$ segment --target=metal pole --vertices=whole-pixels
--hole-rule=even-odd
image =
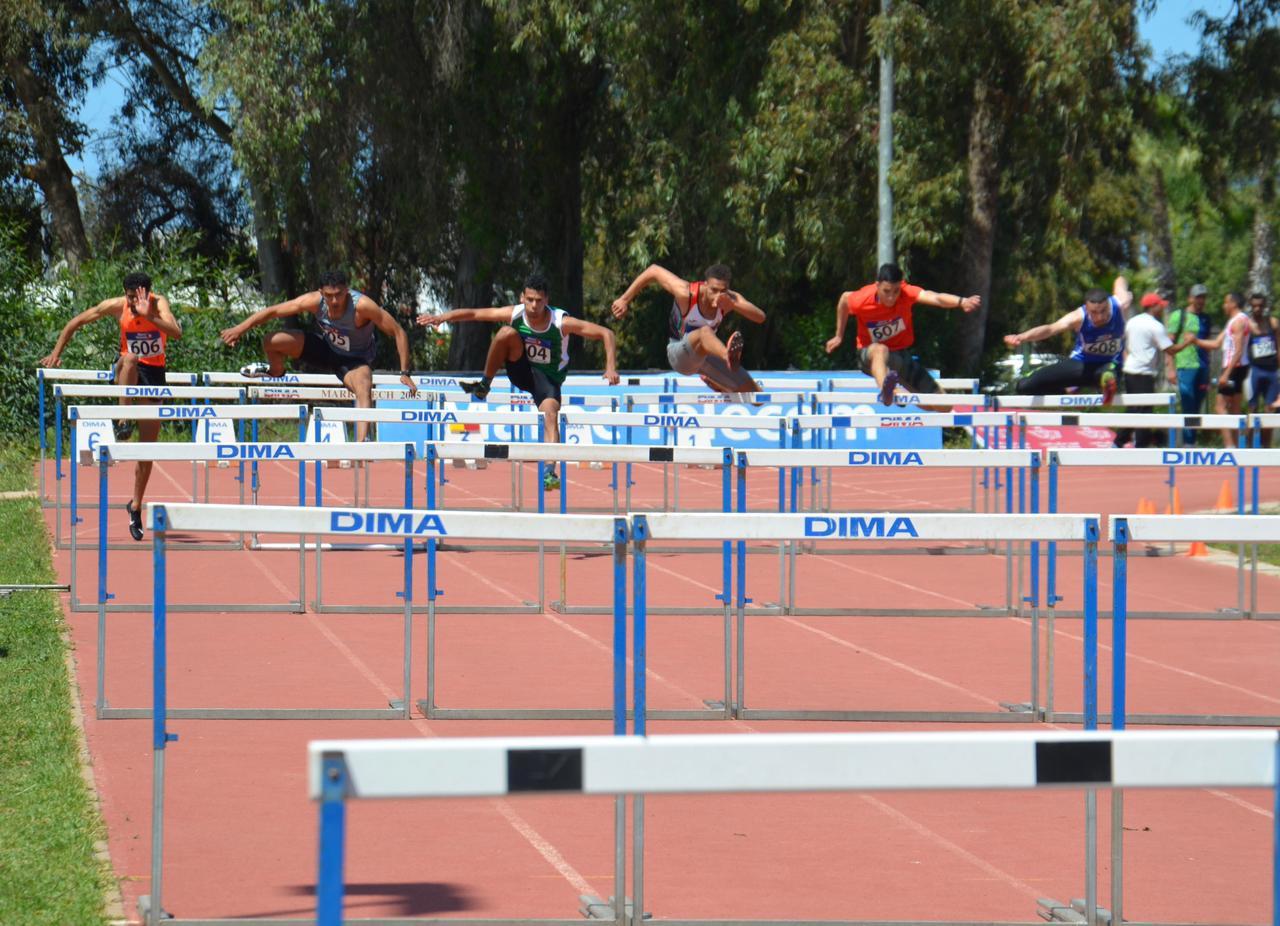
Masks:
[[[892,55],[886,51],[881,54],[879,76],[878,215],[878,264],[891,263],[895,259],[893,212],[893,197],[889,182],[889,177],[893,156],[893,136],[892,121],[894,104],[893,69]],[[881,17],[889,17],[891,0],[881,0]]]

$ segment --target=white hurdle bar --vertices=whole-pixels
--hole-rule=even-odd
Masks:
[[[985,408],[990,404],[984,394],[956,394],[897,392],[894,397],[894,406],[899,407],[909,407],[920,406],[943,407],[971,406]],[[856,404],[879,405],[878,392],[873,391],[832,391],[813,393],[812,397],[815,408],[837,404]]]
[[[1236,474],[1237,490],[1237,514],[1246,515],[1246,469],[1253,468],[1252,498],[1248,506],[1255,514],[1259,509],[1259,482],[1257,476],[1260,468],[1280,467],[1280,450],[1248,449],[1138,449],[1097,450],[1067,449],[1050,451],[1048,465],[1049,511],[1059,510],[1059,468],[1064,466],[1077,467],[1168,467],[1171,505],[1175,471],[1187,468],[1220,468],[1233,470]],[[1244,597],[1244,554],[1242,546],[1238,558],[1237,606],[1234,612],[1224,609],[1214,612],[1192,612],[1172,614],[1168,612],[1131,612],[1129,616],[1135,618],[1189,617],[1202,619],[1229,616],[1249,616],[1253,612],[1246,607]],[[1061,598],[1056,595],[1056,550],[1050,546],[1049,557],[1047,598],[1050,608]],[[1256,550],[1253,558],[1254,586],[1256,590]],[[1070,612],[1059,612],[1060,617]],[[1256,596],[1253,605],[1256,609]]]
[[[1033,607],[1030,617],[1030,699],[998,712],[791,710],[747,708],[745,693],[745,655],[747,579],[745,546],[748,540],[787,542],[849,540],[873,541],[881,548],[908,541],[976,540],[990,542],[1031,541],[1033,550],[1044,541],[1075,541],[1083,544],[1083,580],[1086,614],[1093,614],[1096,634],[1098,515],[1002,514],[936,514],[909,512],[802,513],[705,515],[673,514],[632,515],[633,560],[635,599],[636,669],[635,716],[642,720],[646,710],[643,665],[646,632],[646,543],[655,539],[736,541],[736,577],[734,597],[737,619],[734,717],[748,719],[1005,722],[1032,722],[1040,720],[1039,611]],[[803,610],[809,614],[928,615],[932,612],[869,607],[841,609],[826,607]],[[1090,703],[1088,678],[1096,679],[1096,667],[1085,664],[1086,704]],[[1038,591],[1037,569],[1032,569],[1033,595]],[[942,614],[957,614],[955,608]]]
[[[483,738],[464,740],[320,740],[308,744],[308,795],[319,804],[317,926],[339,926],[343,921],[347,800],[574,794],[615,795],[620,812],[626,795],[633,795],[632,847],[634,871],[629,912],[617,904],[616,923],[644,924],[644,796],[649,794],[782,793],[819,791],[1081,789],[1092,808],[1097,789],[1154,788],[1262,788],[1277,789],[1280,747],[1274,731],[1048,732],[1037,733],[736,734],[719,736],[662,736]],[[1096,845],[1087,847],[1085,921],[1098,923]],[[1280,908],[1280,840],[1272,843],[1274,893]],[[624,873],[620,863],[615,873],[615,897],[624,897]]]

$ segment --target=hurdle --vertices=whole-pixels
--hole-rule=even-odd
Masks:
[[[997,514],[843,513],[813,514],[735,514],[726,516],[657,514],[633,516],[632,535],[635,546],[633,586],[638,590],[645,587],[646,558],[643,543],[654,538],[715,540],[736,537],[736,652],[734,716],[739,719],[786,720],[997,722],[1031,722],[1040,720],[1038,569],[1031,570],[1030,697],[1027,702],[1003,702],[1005,710],[977,712],[808,710],[753,708],[746,707],[745,605],[747,601],[745,542],[751,540],[787,541],[849,539],[874,540],[882,545],[922,539],[935,540],[1043,541],[1075,541],[1083,544],[1083,579],[1086,596],[1085,611],[1096,615],[1097,563],[1099,520],[1098,515]],[[815,608],[801,612],[814,615],[875,614],[890,616],[926,615],[919,611],[865,608],[855,609]],[[641,678],[645,615],[637,592],[636,643],[637,679]],[[638,717],[645,712],[642,680],[634,705]]]
[[[47,416],[46,381],[54,383],[65,382],[112,383],[114,379],[114,368],[103,370],[82,370],[55,368],[36,368],[36,377],[40,459],[41,465],[39,490],[43,508],[52,507],[46,488],[44,466],[47,459],[47,439],[48,421]],[[174,385],[195,385],[197,374],[166,371],[166,383]],[[61,480],[61,449],[62,435],[60,424],[55,434],[58,458],[55,477]],[[56,418],[61,421],[60,405]]]
[[[300,405],[268,407],[239,405],[191,405],[72,406],[67,408],[69,421],[77,422],[83,419],[102,420],[135,420],[190,421],[194,425],[213,420],[250,420],[261,419],[298,420],[300,429],[298,437],[302,438],[306,407]],[[79,517],[77,466],[73,465],[71,471],[70,524],[70,543],[61,549],[71,550],[71,610],[93,610],[81,606],[75,595],[77,554],[82,549],[96,549],[98,545],[106,542],[105,535],[100,536],[96,542],[87,546],[79,544],[75,527],[84,519]],[[72,430],[72,458],[80,458],[77,449],[77,431]],[[114,548],[120,550],[134,549],[136,545],[116,544]],[[97,448],[117,445],[109,443],[98,443]],[[195,500],[196,492],[194,486],[191,499]],[[102,495],[97,504],[101,505]],[[153,445],[161,442],[148,442]]]
[[[790,470],[790,494],[786,504],[779,502],[779,510],[800,511],[800,473],[805,468],[845,469],[929,467],[971,469],[998,467],[1030,473],[1030,512],[1038,512],[1039,452],[1028,450],[902,450],[748,449],[737,452],[738,486],[738,511],[746,511],[746,483],[748,471],[753,467],[773,467],[779,470],[780,480],[785,470]],[[948,609],[822,609],[821,614],[891,616],[949,616],[960,614],[1000,617],[1021,614],[1020,608],[1014,597],[1014,573],[1017,571],[1018,595],[1021,599],[1022,570],[1014,568],[1014,549],[1011,542],[1005,549],[1006,566],[1005,601],[1003,606],[981,605],[971,612]],[[797,544],[787,544],[788,565],[783,567],[779,595],[786,614],[807,614],[809,609],[796,607]],[[960,547],[936,547],[928,549],[929,554],[948,553],[986,554],[993,551],[987,545]],[[890,551],[838,550],[827,554],[881,555]],[[1011,480],[1007,485],[1005,512],[1013,513],[1015,509]],[[1020,490],[1016,510],[1026,513],[1028,499]],[[896,555],[920,553],[918,547],[892,551]]]
[[[1245,468],[1280,467],[1280,450],[1128,449],[1109,450],[1058,450],[1049,452],[1048,475],[1049,511],[1059,511],[1059,471],[1062,466],[1083,467],[1112,466],[1119,467],[1234,468],[1237,479],[1237,513],[1245,515]],[[1256,570],[1252,601],[1246,606],[1245,595],[1244,544],[1239,548],[1237,568],[1237,599],[1235,608],[1220,608],[1214,611],[1188,612],[1128,612],[1130,619],[1152,618],[1229,619],[1254,616],[1256,609]],[[1047,604],[1052,608],[1062,599],[1056,592],[1056,548],[1050,544],[1047,577]],[[1251,505],[1254,512],[1258,510],[1258,481],[1254,478]],[[1062,610],[1056,612],[1058,616],[1069,617],[1081,616],[1076,612]]]
[[[359,458],[373,460],[402,460],[405,467],[405,505],[412,508],[412,469],[414,450],[411,444],[373,444],[349,448],[330,444],[281,443],[224,444],[144,444],[99,448],[100,493],[105,493],[107,465],[112,461],[202,461],[260,459],[298,462],[300,472],[298,505],[305,505],[305,463],[314,460],[329,460],[355,453]],[[150,716],[147,709],[110,707],[106,693],[107,612],[145,612],[153,610],[154,602],[107,604],[116,597],[108,591],[107,545],[99,543],[97,611],[96,715],[98,719],[134,719]],[[188,612],[281,612],[302,613],[305,609],[304,592],[306,571],[304,545],[298,544],[297,598],[288,602],[234,603],[166,603],[169,613]],[[99,529],[105,537],[106,525],[105,507],[99,507]],[[192,717],[221,716],[196,710]],[[242,484],[240,505],[244,505]]]
[[[1075,408],[1098,408],[1107,407],[1101,394],[1066,394],[1062,395],[990,395],[995,410],[1021,410]],[[1111,399],[1110,406],[1164,408],[1172,409],[1177,399],[1176,393],[1118,393]]]
[[[240,390],[220,390],[212,395],[193,386],[172,386],[70,385],[54,384],[56,442],[55,451],[55,478],[57,493],[54,507],[57,512],[55,527],[55,544],[58,549],[68,549],[62,542],[61,529],[62,495],[61,486],[62,474],[61,467],[63,452],[62,428],[63,418],[63,400],[71,398],[129,398],[150,399],[171,398],[208,399],[217,398],[243,401],[244,393]],[[76,459],[75,433],[73,424],[70,469],[71,492],[74,496],[76,485],[76,463],[91,463],[92,447],[83,460]],[[92,414],[93,406],[80,406],[80,420],[93,421],[105,419],[110,416]],[[114,440],[114,435],[100,439]],[[183,377],[194,374],[177,374]],[[68,422],[72,421],[68,412]]]
[[[462,740],[320,740],[308,746],[308,794],[318,805],[317,924],[339,926],[343,921],[347,804],[349,800],[591,794],[633,798],[631,904],[615,903],[610,920],[637,926],[644,923],[645,797],[650,794],[767,793],[901,790],[1007,790],[1074,789],[1093,797],[1097,789],[1277,787],[1280,746],[1275,731],[1111,731],[1107,732],[1041,732],[821,734],[486,738]],[[1086,857],[1086,896],[1082,921],[1098,924],[1096,845]],[[1273,880],[1280,898],[1279,838],[1272,845]],[[615,869],[616,897],[623,898],[621,864]],[[710,922],[663,918],[660,922],[682,926]],[[763,922],[716,919],[725,926]],[[1272,921],[1280,925],[1280,903]]]

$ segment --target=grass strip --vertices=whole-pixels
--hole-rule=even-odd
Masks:
[[[111,875],[95,850],[106,832],[81,770],[80,734],[73,719],[64,616],[56,593],[23,591],[0,599],[0,924],[105,924],[106,898]],[[0,584],[38,584],[55,582],[49,540],[35,495],[0,500]],[[34,490],[31,450],[11,445],[0,449],[0,493]]]

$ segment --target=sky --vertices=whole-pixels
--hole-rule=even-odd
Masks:
[[[1195,11],[1203,9],[1212,16],[1222,16],[1232,7],[1232,0],[1159,0],[1153,14],[1140,19],[1139,28],[1142,39],[1152,47],[1155,65],[1159,66],[1171,56],[1195,53],[1199,43],[1198,31],[1188,21]],[[77,117],[88,126],[90,140],[82,157],[68,158],[73,173],[95,177],[100,169],[93,139],[109,132],[112,118],[119,113],[124,97],[120,73],[110,71],[103,83],[91,90]]]

